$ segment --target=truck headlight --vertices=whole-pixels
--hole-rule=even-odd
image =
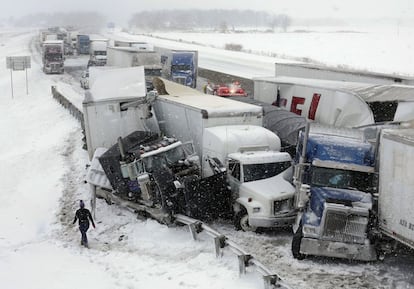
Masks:
[[[292,210],[293,206],[293,199],[291,198],[289,199],[287,199],[278,201],[274,201],[274,214],[278,214],[288,212]]]
[[[305,226],[303,228],[304,233],[307,234],[312,234],[312,235],[316,234],[316,230],[315,227]]]
[[[259,207],[253,207],[253,213],[257,213],[260,212],[261,208]]]

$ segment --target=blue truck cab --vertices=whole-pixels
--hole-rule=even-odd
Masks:
[[[171,71],[172,79],[187,86],[194,87],[196,73],[195,72],[195,56],[193,52],[175,52],[172,56]]]
[[[370,240],[368,234],[373,204],[372,195],[375,191],[374,185],[375,148],[372,144],[365,140],[363,132],[355,129],[341,129],[330,127],[324,127],[312,124],[308,126],[305,132],[301,132],[294,161],[295,165],[294,183],[296,188],[296,194],[295,205],[299,211],[296,223],[294,227],[294,236],[292,242],[292,253],[295,258],[301,259],[308,255],[323,256],[371,261],[377,259],[375,247]]]
[[[89,35],[77,35],[77,42],[76,47],[79,55],[80,54],[89,54],[90,46],[90,39]]]
[[[197,83],[198,65],[198,51],[174,50],[169,51],[165,52],[161,55],[161,63],[163,67],[163,77],[175,82],[194,88],[196,88]]]

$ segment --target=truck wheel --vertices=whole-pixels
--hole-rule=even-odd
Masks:
[[[301,243],[303,236],[302,228],[302,224],[300,224],[298,229],[294,234],[292,239],[291,250],[294,258],[301,260],[305,258],[305,255],[301,253],[300,254],[300,249]]]
[[[249,217],[247,212],[245,208],[243,208],[238,212],[237,212],[234,219],[234,223],[236,230],[241,230],[247,232],[254,232],[258,229],[256,228],[258,227],[250,226],[249,221]]]

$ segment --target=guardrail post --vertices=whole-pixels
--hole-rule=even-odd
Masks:
[[[272,289],[277,288],[276,286],[278,282],[281,279],[276,275],[265,275],[263,276],[264,282],[264,289]]]
[[[238,255],[239,265],[239,275],[242,275],[246,274],[246,267],[248,267],[249,260],[253,257],[249,254],[241,254],[243,255]]]
[[[214,238],[215,247],[216,257],[216,258],[220,257],[222,254],[220,249],[224,248],[226,244],[225,241],[226,241],[226,237],[223,235],[221,235]]]
[[[197,234],[201,232],[202,232],[202,223],[198,222],[188,224],[190,232],[192,236],[193,240],[197,240]]]

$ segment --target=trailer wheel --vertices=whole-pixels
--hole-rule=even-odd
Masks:
[[[294,234],[292,239],[291,250],[294,258],[301,260],[305,258],[305,255],[301,253],[300,254],[300,249],[301,243],[303,236],[302,228],[302,224],[300,224],[297,231]]]
[[[247,232],[254,232],[258,229],[256,228],[258,227],[250,226],[249,221],[249,217],[246,209],[244,208],[243,208],[238,212],[236,214],[234,220],[234,225],[236,229],[237,230],[241,230]]]

